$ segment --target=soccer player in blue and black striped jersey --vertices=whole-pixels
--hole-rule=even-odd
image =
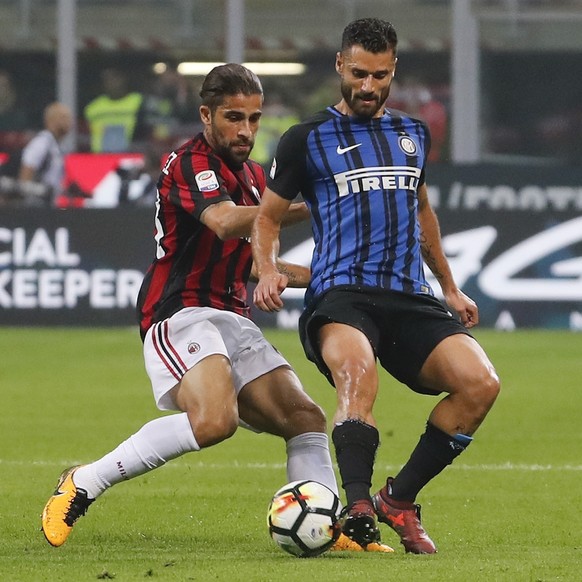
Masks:
[[[268,312],[282,308],[281,294],[288,281],[275,267],[280,222],[291,202],[300,192],[311,211],[315,247],[311,264],[311,281],[305,296],[305,310],[300,320],[300,335],[306,354],[337,389],[337,405],[332,436],[346,499],[344,533],[362,545],[380,540],[376,518],[396,530],[407,553],[436,553],[436,547],[420,523],[420,506],[414,503],[420,490],[466,448],[500,392],[498,376],[484,351],[467,330],[478,323],[478,306],[457,287],[442,248],[438,222],[428,200],[425,164],[430,146],[430,132],[422,120],[385,108],[397,62],[397,35],[391,23],[371,17],[354,21],[345,28],[335,67],[341,79],[341,101],[288,130],[280,141],[252,234],[253,256],[260,279],[253,296],[256,306]],[[430,414],[426,429],[402,470],[372,497],[370,493],[374,463],[380,438],[372,413],[379,382],[375,359],[396,378],[416,392],[435,395],[446,393]],[[434,273],[442,289],[446,303],[459,317],[454,317],[434,295],[422,271],[425,263]]]

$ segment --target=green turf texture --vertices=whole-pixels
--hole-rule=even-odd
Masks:
[[[582,334],[552,331],[526,331],[507,333],[482,330],[475,333],[495,364],[502,380],[502,393],[468,451],[420,493],[424,524],[440,550],[436,556],[406,555],[392,531],[382,524],[383,541],[396,547],[396,554],[330,553],[314,559],[297,559],[279,550],[266,533],[266,510],[272,493],[285,483],[285,448],[281,439],[240,430],[228,442],[172,461],[164,467],[107,491],[77,524],[65,546],[50,548],[39,529],[41,511],[64,467],[97,459],[158,414],[143,366],[140,341],[136,329],[28,329],[0,328],[0,379],[2,410],[0,429],[0,579],[8,581],[168,580],[283,581],[320,580],[381,581],[511,581],[582,580]],[[381,436],[373,484],[375,490],[405,462],[436,399],[412,393],[382,372],[381,387],[375,410]],[[267,331],[267,336],[292,362],[310,394],[332,415],[336,395],[311,363],[306,361],[295,332]]]

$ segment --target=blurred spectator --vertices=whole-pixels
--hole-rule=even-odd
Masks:
[[[29,121],[24,109],[18,99],[18,95],[14,86],[12,78],[8,71],[4,70],[0,70],[0,131],[12,131],[25,130],[29,128]]]
[[[44,187],[46,191],[44,195],[46,201],[52,203],[55,197],[60,194],[64,175],[64,156],[61,146],[62,140],[70,133],[73,123],[73,115],[68,106],[58,102],[54,102],[46,107],[44,111],[44,129],[35,136],[24,148],[22,154],[19,176],[20,184],[34,183]]]
[[[448,113],[444,104],[434,98],[429,87],[416,77],[409,76],[399,83],[395,80],[387,106],[401,110],[426,122],[430,130],[431,136],[431,150],[428,158],[429,162],[445,161],[448,136]]]
[[[277,91],[273,91],[267,94],[266,100],[262,110],[262,114],[260,122],[260,131],[256,134],[255,143],[251,157],[267,169],[271,164],[275,151],[279,139],[286,130],[293,125],[299,122],[299,118],[295,112],[283,102],[281,95]]]
[[[547,158],[551,156],[566,163],[578,165],[582,159],[582,107],[569,107],[564,109],[560,109],[540,118],[534,125],[534,133],[530,141],[534,155],[544,155],[544,152],[551,152],[550,154],[546,153]]]
[[[139,156],[119,156],[119,160],[110,167],[101,177],[93,190],[86,194],[81,194],[84,198],[82,206],[86,208],[111,208],[130,205],[141,206],[154,206],[157,193],[157,183],[162,163],[166,161],[167,153],[163,156],[156,147],[146,147],[145,152]]]
[[[134,149],[133,141],[144,97],[141,93],[129,90],[127,77],[124,72],[116,68],[107,68],[102,71],[101,76],[103,87],[103,93],[91,101],[84,109],[85,118],[88,124],[90,136],[90,148],[93,153],[108,152],[125,152]]]
[[[160,173],[162,158],[159,151],[154,148],[149,148],[144,155],[143,166],[140,166],[139,171],[134,174],[130,173],[125,177],[118,171],[122,179],[119,195],[118,205],[129,204],[134,204],[138,206],[154,206],[156,201],[157,193],[157,183]]]
[[[30,121],[23,105],[19,100],[19,96],[17,92],[11,74],[6,70],[0,68],[0,151],[10,152],[21,149],[30,138],[32,134],[30,127]]]
[[[72,113],[68,107],[61,103],[56,102],[47,106],[44,111],[44,129],[34,136],[23,149],[20,155],[14,154],[19,160],[18,176],[3,175],[0,179],[0,185],[4,198],[29,205],[52,205],[56,196],[60,195],[64,174],[64,155],[61,149],[61,143],[71,130],[73,121]]]
[[[173,67],[167,66],[166,70],[155,76],[148,91],[145,91],[138,125],[134,139],[145,141],[154,146],[162,146],[170,149],[181,133],[182,124],[191,121],[197,113],[197,103],[190,86],[182,75]]]
[[[303,102],[301,109],[301,116],[305,118],[310,116],[314,113],[325,109],[329,106],[337,101],[337,73],[332,75],[328,75],[317,82],[315,90],[307,95]]]

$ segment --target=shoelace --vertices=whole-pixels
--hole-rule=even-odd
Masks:
[[[87,498],[87,494],[81,490],[77,490],[75,497],[71,501],[64,520],[68,526],[72,526],[80,517],[85,515],[92,501]]]

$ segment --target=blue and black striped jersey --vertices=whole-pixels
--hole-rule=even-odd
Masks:
[[[417,188],[425,181],[424,168],[430,145],[430,135],[426,124],[401,112],[386,110],[381,118],[364,119],[343,115],[332,106],[324,111],[289,129],[280,140],[267,183],[268,187],[282,197],[292,201],[300,192],[311,210],[315,248],[311,264],[312,276],[305,302],[336,285],[354,285],[381,288],[410,293],[433,293],[424,276],[419,237]]]

